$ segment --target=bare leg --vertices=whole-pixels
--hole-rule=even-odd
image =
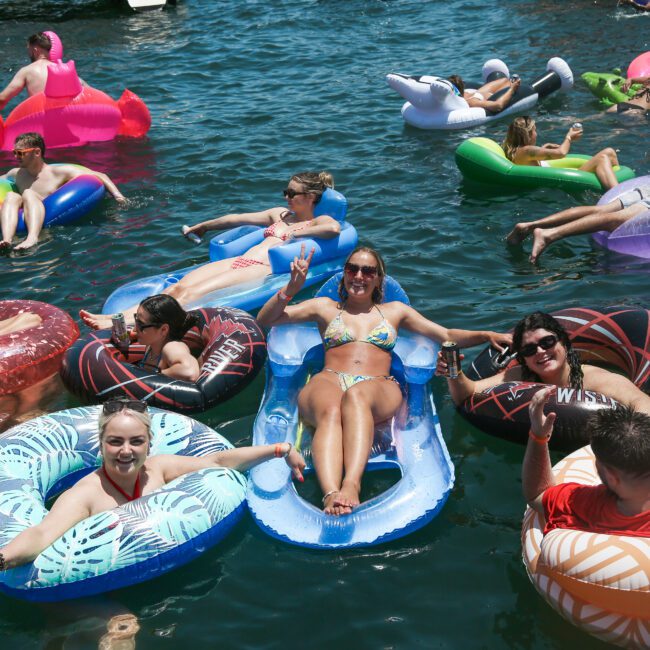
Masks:
[[[354,508],[360,504],[359,494],[362,476],[365,469],[373,442],[375,424],[386,420],[394,415],[402,401],[402,393],[394,381],[383,379],[361,381],[352,387],[344,394],[341,407],[343,430],[343,458],[345,474],[337,500],[342,507]]]
[[[620,200],[616,199],[602,206],[577,206],[534,221],[517,223],[513,229],[506,238],[507,243],[512,244],[516,244],[521,243],[535,228],[549,228],[558,226],[578,220],[588,216],[614,212],[621,209],[621,205]]]
[[[619,184],[612,167],[619,164],[616,152],[611,148],[606,148],[598,153],[578,169],[583,171],[594,172],[599,180],[602,187],[606,190],[610,189]]]
[[[215,290],[268,275],[271,270],[269,265],[257,265],[239,269],[231,269],[232,258],[204,265],[190,272],[177,283],[169,286],[162,292],[174,297],[183,306]],[[112,326],[111,316],[91,313],[81,309],[79,315],[85,324],[94,329],[106,329]],[[123,311],[127,325],[133,325],[133,315],[137,310],[139,302]]]
[[[10,318],[0,321],[0,335],[36,327],[42,323],[41,317],[30,312],[24,312],[16,315]]]
[[[572,222],[553,228],[544,229],[538,228],[533,231],[533,246],[530,261],[534,263],[549,244],[567,237],[604,230],[611,232],[633,217],[647,210],[646,206],[640,202],[627,208],[609,213],[594,214]]]
[[[8,192],[0,210],[0,222],[2,233],[2,239],[0,242],[0,250],[10,248],[17,228],[18,214],[19,209],[22,205],[23,199],[21,195],[14,192]]]
[[[341,410],[341,401],[343,393],[335,374],[324,371],[313,377],[299,395],[298,403],[301,416],[315,427],[312,443],[312,456],[317,479],[324,495],[330,494],[324,501],[324,511],[328,514],[348,514],[352,509],[333,505],[341,487],[343,471],[343,452]]]
[[[43,226],[45,215],[45,208],[41,198],[38,194],[28,188],[22,193],[23,201],[23,214],[28,235],[23,241],[15,247],[15,250],[25,249],[29,248],[37,243],[40,232]]]

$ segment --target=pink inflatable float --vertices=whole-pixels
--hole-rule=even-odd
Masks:
[[[57,61],[50,66],[44,92],[31,96],[16,107],[4,122],[0,119],[0,134],[1,150],[12,150],[16,136],[26,132],[36,132],[42,135],[48,148],[85,145],[88,141],[109,141],[117,136],[142,137],[147,133],[151,125],[151,117],[148,109],[142,100],[129,90],[125,90],[117,102],[103,92],[88,86],[82,86],[76,71],[74,61],[62,62],[63,47],[59,38],[54,32],[45,32],[51,41],[50,59]]]
[[[630,64],[627,71],[627,78],[641,77],[650,76],[650,51],[648,51],[636,57]],[[650,11],[650,4],[648,8]]]
[[[52,305],[36,301],[16,300],[0,301],[0,320],[8,319],[22,313],[31,313],[39,315],[43,321],[39,326],[8,333],[0,336],[0,395],[17,392],[57,372],[61,365],[64,352],[79,337],[79,330],[76,324],[66,312]]]

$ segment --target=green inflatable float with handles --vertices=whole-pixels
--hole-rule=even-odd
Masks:
[[[581,77],[591,92],[598,97],[603,105],[610,106],[627,101],[632,98],[643,88],[643,84],[633,84],[627,92],[621,91],[621,85],[629,80],[621,76],[615,72],[607,73],[587,72],[582,74]]]
[[[523,189],[542,187],[560,188],[570,192],[588,190],[603,191],[599,181],[594,173],[578,170],[590,156],[575,154],[559,159],[546,161],[547,166],[532,166],[515,164],[506,158],[504,151],[498,143],[488,138],[478,137],[468,139],[460,144],[455,153],[456,163],[464,178],[473,181],[495,185],[500,185]],[[630,167],[618,166],[613,169],[619,182],[633,178],[636,174]]]

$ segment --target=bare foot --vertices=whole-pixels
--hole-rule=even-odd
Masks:
[[[99,650],[133,650],[135,647],[135,636],[140,628],[137,618],[131,614],[113,616],[107,624],[107,633],[101,638],[98,646]]]
[[[507,235],[506,240],[507,244],[515,245],[520,243],[524,241],[529,234],[530,227],[527,224],[522,222],[523,223],[517,223],[511,232]]]
[[[38,315],[30,312],[23,312],[0,323],[0,334],[3,334],[20,331],[39,326],[42,322],[42,318]]]
[[[534,264],[545,249],[548,243],[547,236],[544,230],[540,228],[536,228],[533,232],[533,245],[530,257],[530,262]]]
[[[104,329],[108,329],[112,327],[112,319],[110,315],[92,314],[84,310],[80,310],[79,315],[83,323],[95,330]]]
[[[19,244],[14,247],[14,250],[21,250],[30,248],[36,244],[38,240],[37,238],[28,237]]]
[[[335,504],[343,508],[349,508],[350,512],[360,504],[359,494],[360,490],[360,485],[350,481],[344,480],[341,489],[336,496]]]
[[[10,250],[12,246],[11,242],[10,242],[6,240],[1,240],[0,243],[0,252],[5,252]]]

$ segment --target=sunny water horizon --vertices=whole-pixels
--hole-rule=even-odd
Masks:
[[[551,246],[536,267],[527,262],[530,244],[509,249],[502,240],[515,222],[599,199],[593,191],[571,197],[558,189],[513,193],[464,184],[452,158],[456,146],[470,135],[503,139],[508,121],[462,131],[423,131],[405,126],[399,112],[403,100],[383,81],[386,72],[478,76],[484,60],[499,57],[526,80],[539,76],[551,56],[565,57],[577,78],[583,71],[623,68],[639,53],[649,49],[649,17],[616,6],[615,0],[560,2],[543,0],[420,2],[413,0],[283,0],[275,3],[184,0],[162,13],[134,14],[113,1],[2,0],[1,8],[3,60],[0,85],[26,62],[24,40],[35,31],[54,29],[85,80],[116,98],[126,86],[146,100],[154,122],[147,139],[117,141],[48,152],[49,161],[75,161],[108,173],[132,202],[125,210],[108,199],[89,217],[68,226],[44,231],[41,243],[29,253],[1,257],[0,298],[42,299],[76,315],[80,307],[98,310],[109,293],[123,283],[165,269],[180,268],[206,259],[207,247],[195,247],[178,234],[181,225],[212,216],[279,205],[289,175],[305,169],[328,169],[350,203],[349,216],[364,243],[379,249],[418,311],[447,326],[507,330],[528,310],[623,303],[648,307],[648,262],[609,253],[582,236]],[[248,516],[228,539],[191,564],[155,580],[98,598],[44,607],[0,596],[0,638],[6,648],[85,648],[95,646],[110,615],[130,611],[140,618],[139,649],[219,645],[228,648],[330,647],[393,648],[508,648],[607,647],[564,621],[536,594],[521,563],[520,526],[524,507],[519,476],[523,448],[489,436],[472,427],[455,412],[443,380],[433,381],[443,432],[456,469],[456,485],[442,512],[430,525],[408,537],[374,548],[322,553],[296,548],[268,538]],[[532,110],[543,141],[558,141],[573,122],[582,121],[586,133],[574,151],[587,154],[614,145],[623,163],[648,175],[647,120],[602,115],[594,97],[579,82],[571,93],[553,95]],[[248,444],[263,385],[261,377],[227,405],[196,417],[238,444]],[[55,382],[29,405],[3,400],[0,411],[35,408],[53,411],[80,404]],[[10,153],[0,153],[0,169],[14,166]]]

